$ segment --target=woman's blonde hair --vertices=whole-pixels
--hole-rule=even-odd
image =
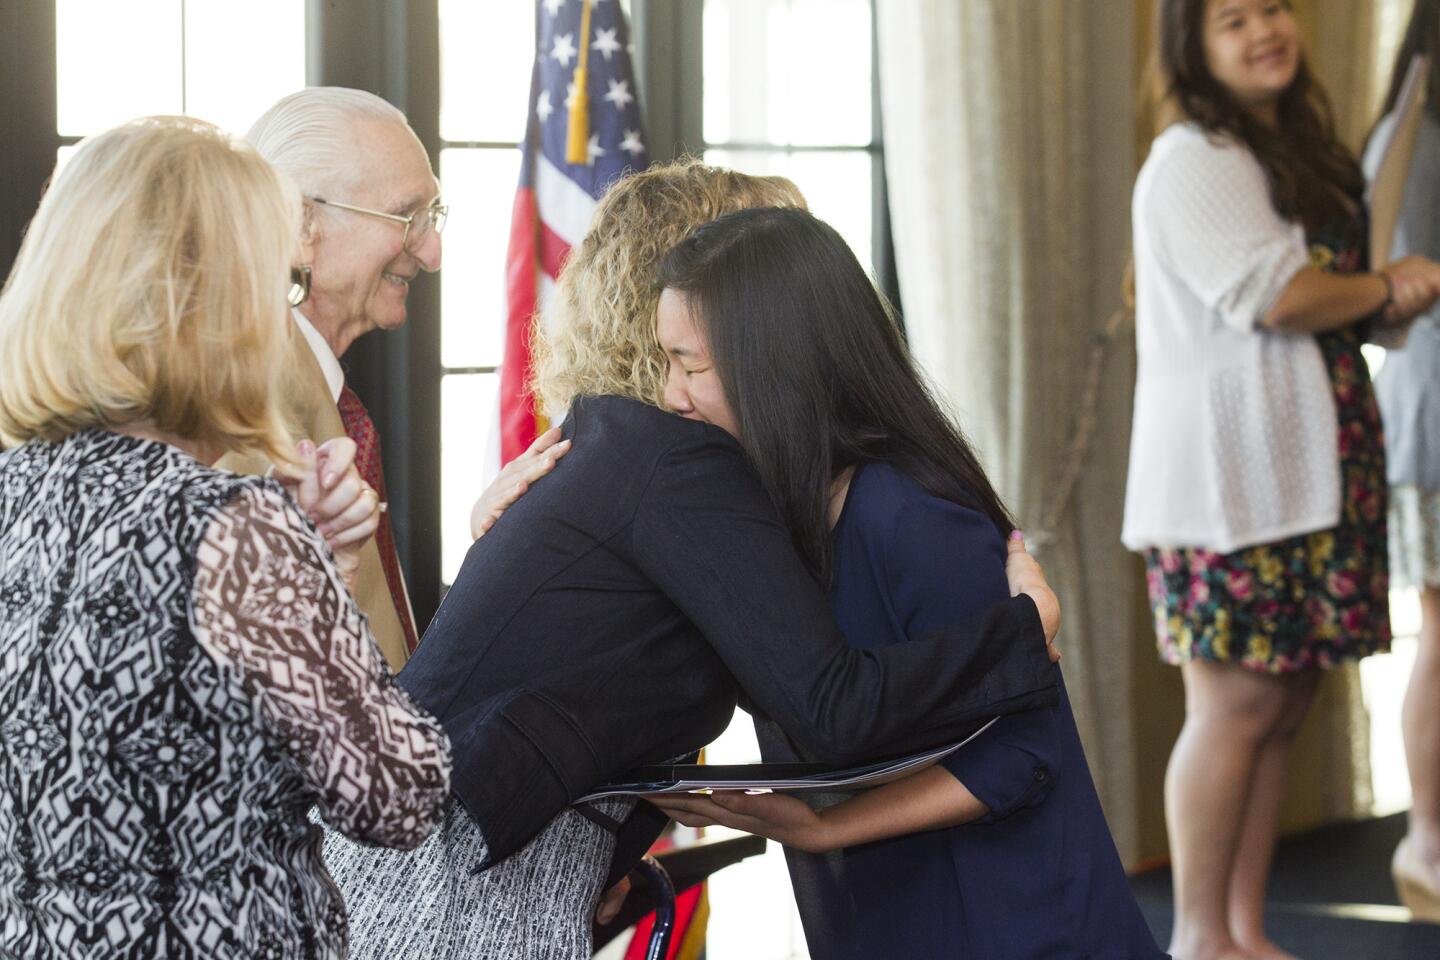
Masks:
[[[287,275],[298,229],[299,195],[252,147],[203,122],[179,116],[139,119],[85,140],[43,197],[0,298],[0,446],[36,439],[54,441],[81,430],[139,423],[219,450],[257,450],[278,463],[293,460],[287,430],[274,400],[288,332]]]
[[[562,270],[551,306],[535,318],[531,343],[535,359],[532,388],[542,411],[555,417],[580,395],[619,395],[661,407],[667,364],[654,330],[659,293],[654,274],[661,258],[696,228],[730,212],[753,207],[806,207],[803,196],[791,181],[778,177],[757,177],[684,159],[622,179],[604,196],[593,215],[589,230]]]

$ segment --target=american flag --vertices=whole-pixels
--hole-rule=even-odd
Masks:
[[[537,41],[520,180],[514,205],[507,259],[507,326],[499,398],[501,464],[522,453],[542,428],[526,385],[531,369],[530,333],[532,316],[545,306],[566,256],[584,235],[595,206],[609,185],[627,172],[643,170],[648,164],[630,52],[628,27],[617,0],[537,0]],[[584,57],[588,70],[588,136],[584,145],[585,163],[567,163],[567,143],[577,67]]]

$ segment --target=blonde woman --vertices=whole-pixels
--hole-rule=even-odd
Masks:
[[[413,847],[432,828],[449,787],[449,745],[436,723],[396,688],[348,589],[358,546],[375,530],[376,499],[355,474],[349,441],[295,450],[272,404],[288,324],[285,293],[299,198],[255,152],[206,123],[150,117],[86,140],[43,199],[0,301],[0,454],[0,955],[32,957],[345,957],[345,907],[326,875],[305,810],[316,803],[336,829],[370,843]],[[290,495],[274,480],[223,473],[209,467],[222,453],[259,451],[291,472]]]
[[[699,749],[726,728],[739,695],[777,720],[816,756],[837,761],[886,754],[953,738],[983,717],[1054,701],[1054,675],[1044,642],[1058,615],[1042,578],[1028,578],[1026,587],[1053,616],[1043,623],[1031,598],[1009,600],[983,619],[934,642],[872,652],[849,649],[740,448],[723,431],[659,410],[667,363],[655,340],[655,266],[670,246],[698,224],[744,206],[801,203],[790,184],[687,164],[622,180],[603,200],[557,287],[557,309],[540,333],[539,387],[552,416],[568,407],[563,433],[576,441],[562,465],[506,511],[476,543],[399,683],[440,718],[456,747],[455,800],[439,832],[413,855],[367,849],[327,835],[325,856],[352,912],[354,957],[588,958],[596,902],[653,840],[666,819],[648,804],[616,799],[576,809],[574,800],[639,763],[664,760]]]
[[[655,335],[654,322],[659,296],[653,274],[663,256],[695,227],[734,210],[765,206],[805,208],[806,200],[794,184],[785,178],[752,176],[685,158],[626,178],[608,192],[594,214],[589,230],[559,278],[551,307],[536,316],[532,345],[535,369],[530,388],[552,423],[563,420],[573,397],[620,395],[660,408],[669,363]],[[540,436],[526,453],[512,461],[472,507],[470,532],[478,540],[533,482],[548,473],[572,445],[555,426]]]

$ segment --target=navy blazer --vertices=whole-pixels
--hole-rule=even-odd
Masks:
[[[838,631],[822,588],[806,571],[757,477],[733,439],[717,428],[622,398],[577,399],[562,430],[575,444],[554,473],[538,482],[475,545],[398,682],[441,721],[452,740],[454,760],[452,788],[483,834],[492,864],[520,848],[578,796],[636,766],[700,749],[726,728],[741,691],[756,713],[772,718],[810,755],[836,764],[895,754],[956,739],[990,716],[1055,703],[1058,674],[1047,658],[1039,615],[1028,597],[1015,598],[935,641],[857,650]],[[642,803],[616,860],[641,853],[664,820]]]

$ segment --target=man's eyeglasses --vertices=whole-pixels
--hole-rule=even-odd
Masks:
[[[310,197],[313,202],[361,214],[404,224],[404,233],[402,237],[402,249],[412,252],[412,242],[417,245],[422,242],[432,228],[436,234],[442,233],[448,214],[448,207],[437,198],[426,208],[408,216],[404,216],[317,197]]]

